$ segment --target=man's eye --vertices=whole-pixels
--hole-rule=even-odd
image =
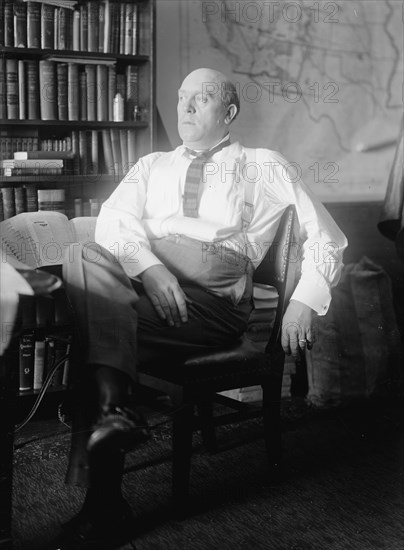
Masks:
[[[207,103],[207,98],[206,94],[201,94],[196,97],[198,98],[196,98],[199,103]]]

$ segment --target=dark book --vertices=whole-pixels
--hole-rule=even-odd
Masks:
[[[31,185],[26,186],[26,194],[27,208],[27,212],[34,212],[38,211],[38,194],[36,186],[33,184],[29,184]]]
[[[90,0],[87,5],[88,7],[88,52],[98,52],[98,44],[99,36],[98,38],[99,30],[99,10],[98,1]]]
[[[37,2],[31,1],[27,3],[27,44],[28,48],[41,48],[41,4]]]
[[[118,3],[110,3],[110,8],[112,16],[111,23],[111,53],[118,54],[119,52],[120,25],[120,7]]]
[[[6,0],[4,6],[4,45],[7,47],[14,47],[14,28],[13,5],[13,0]]]
[[[108,120],[108,71],[107,66],[103,65],[96,65],[96,78],[97,100],[97,121],[104,121]]]
[[[40,100],[40,112],[42,120],[57,120],[57,88],[56,65],[54,61],[40,60],[39,63],[39,78]]]
[[[79,173],[84,175],[89,172],[89,161],[88,140],[88,136],[86,131],[79,131],[79,156],[80,164]]]
[[[114,99],[116,92],[116,72],[115,67],[109,65],[108,70],[108,120],[113,122],[114,118]]]
[[[0,222],[4,221],[4,213],[3,196],[1,192],[0,191]]]
[[[58,39],[58,50],[64,50],[68,49],[69,34],[68,23],[68,9],[63,7],[58,8],[59,19],[58,24],[59,28]]]
[[[75,130],[76,131],[72,131],[71,136],[71,146],[74,156],[74,173],[79,175],[80,171],[80,167],[79,146],[79,132]]]
[[[0,46],[4,46],[4,7],[3,3],[4,2],[0,3]]]
[[[111,138],[109,130],[102,130],[102,143],[103,153],[104,169],[107,174],[114,175],[114,162],[112,150],[112,145]]]
[[[77,63],[68,63],[68,120],[76,121],[79,120],[79,94],[80,90],[79,83],[79,69]]]
[[[124,54],[125,34],[125,3],[120,3],[119,6],[120,15],[119,18],[119,44],[118,53],[120,54]]]
[[[51,382],[50,387],[55,388],[59,388],[62,384],[63,379],[64,369],[65,362],[67,358],[67,343],[56,339],[54,341],[54,366],[58,365],[52,378]]]
[[[6,73],[5,69],[6,65],[4,57],[0,57],[0,119],[3,119],[7,118],[7,105],[6,100],[7,96],[6,89]]]
[[[9,119],[18,119],[19,115],[19,111],[18,88],[18,63],[17,59],[6,59],[6,95],[7,117]]]
[[[85,69],[87,81],[87,121],[96,121],[96,104],[97,99],[96,78],[96,65],[85,64]]]
[[[15,216],[15,204],[14,187],[4,187],[1,189],[3,200],[4,219],[8,219]]]
[[[13,7],[14,38],[14,47],[23,48],[27,47],[27,7],[26,3],[14,2]]]
[[[121,146],[119,134],[119,129],[110,129],[112,149],[113,159],[114,175],[122,175],[122,165]]]
[[[19,348],[19,391],[28,391],[33,389],[34,371],[35,338],[35,334],[33,330],[25,333],[20,337]]]
[[[26,191],[25,187],[16,187],[14,192],[15,194],[15,209],[16,215],[27,211],[27,204]]]
[[[139,79],[139,71],[137,66],[133,65],[128,65],[126,68],[126,105],[127,109],[126,114],[126,120],[134,120],[134,109],[139,103],[138,95]]]
[[[105,2],[100,1],[99,5],[98,24],[99,24],[98,33],[98,52],[103,53],[104,53],[104,47],[105,19],[105,9],[106,11]]]
[[[80,4],[79,10],[80,16],[80,51],[88,51],[88,10],[87,5],[83,3],[84,4]]]
[[[39,68],[38,61],[34,60],[25,60],[26,68],[27,94],[27,112],[29,120],[35,120],[40,119],[40,104],[39,81]]]
[[[14,160],[51,160],[56,159],[67,160],[74,159],[74,153],[70,148],[65,150],[57,151],[16,151],[14,154]]]
[[[57,98],[58,120],[69,120],[68,115],[68,63],[57,63]]]
[[[119,130],[120,144],[121,151],[122,165],[122,174],[126,174],[128,170],[128,164],[129,166],[128,157],[128,139],[127,130]]]
[[[55,32],[54,31],[54,14],[55,10],[54,6],[46,4],[41,4],[41,49],[54,49]]]
[[[84,71],[79,72],[80,101],[80,120],[85,121],[87,120],[87,75],[84,69]]]

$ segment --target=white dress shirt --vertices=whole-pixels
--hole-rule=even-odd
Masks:
[[[289,204],[295,204],[299,221],[302,246],[296,252],[302,261],[300,279],[292,297],[307,305],[322,316],[327,312],[331,298],[330,288],[338,283],[343,265],[342,254],[348,241],[322,204],[296,175],[296,170],[277,152],[265,149],[248,149],[236,142],[216,153],[205,165],[199,196],[198,218],[183,217],[182,199],[187,169],[193,159],[183,145],[170,152],[155,152],[141,158],[128,173],[102,207],[96,226],[96,241],[115,255],[130,278],[135,278],[146,269],[161,262],[150,250],[149,239],[159,238],[172,234],[181,234],[206,242],[219,242],[224,241],[225,245],[247,255],[257,267],[274,239],[280,217]],[[241,228],[244,199],[244,188],[246,179],[254,182],[253,217],[246,231]]]

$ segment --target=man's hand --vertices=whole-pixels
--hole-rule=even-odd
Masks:
[[[311,323],[313,310],[308,306],[296,300],[291,300],[287,308],[283,318],[281,343],[284,350],[287,355],[291,354],[296,360],[299,356],[299,350],[304,350],[307,343],[307,348],[311,349],[313,342],[312,324]]]
[[[140,274],[146,294],[151,301],[157,313],[161,319],[166,320],[169,326],[180,326],[181,322],[187,322],[188,319],[186,303],[187,299],[175,276],[163,265],[159,264],[150,267]]]

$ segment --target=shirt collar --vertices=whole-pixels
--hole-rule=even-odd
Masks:
[[[192,156],[189,153],[189,148],[184,145],[180,145],[177,149],[182,155],[186,155],[188,157]],[[213,149],[219,145],[227,140],[229,140],[230,135],[228,132],[224,137],[210,148],[207,152]],[[204,152],[206,150],[202,150],[194,149],[195,152],[198,153]]]

